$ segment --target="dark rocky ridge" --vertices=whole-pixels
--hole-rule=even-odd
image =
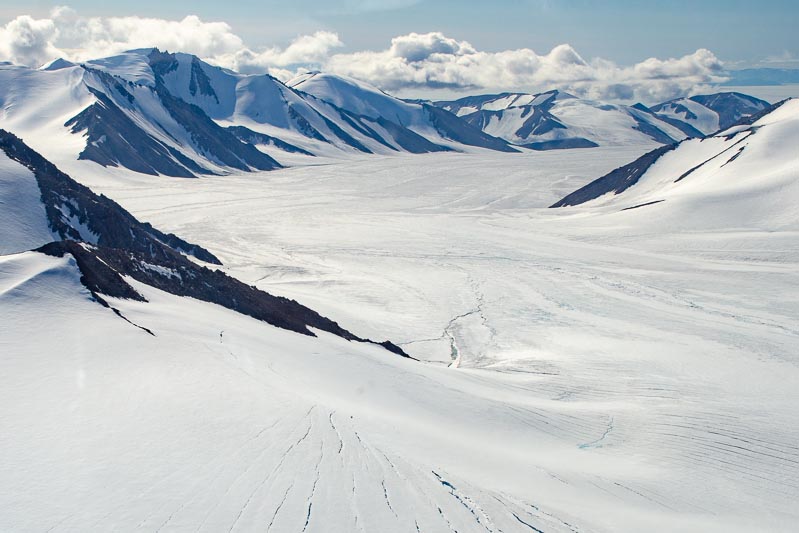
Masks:
[[[640,178],[660,157],[679,146],[679,142],[658,148],[640,157],[633,162],[621,167],[577,190],[549,207],[553,208],[573,206],[590,201],[610,192],[618,194],[637,183]]]
[[[419,154],[437,152],[453,151],[448,147],[437,144],[397,122],[382,116],[374,117],[360,114],[343,108],[333,103],[301,90],[286,87],[304,98],[322,103],[333,111],[337,119],[362,135],[394,151],[399,151],[397,147],[409,153]],[[368,148],[348,134],[333,121],[320,114],[320,116],[326,125],[337,138],[344,141],[348,145],[364,153],[374,153]],[[472,140],[480,138],[467,137]],[[385,133],[378,132],[381,128]],[[448,138],[452,137],[441,133]],[[330,142],[327,138],[323,140]]]
[[[0,130],[0,148],[7,156],[31,170],[37,181],[51,230],[62,239],[68,239],[82,241],[87,239],[75,222],[91,231],[94,243],[102,246],[125,249],[147,254],[157,258],[167,248],[191,255],[207,263],[222,264],[217,258],[202,247],[186,242],[175,235],[162,233],[147,223],[140,222],[117,203],[103,195],[97,195],[88,188],[72,179],[14,135],[4,130]]]
[[[513,134],[518,139],[528,139],[532,136],[541,136],[557,130],[568,130],[567,126],[551,112],[558,100],[575,99],[573,95],[557,90],[536,95],[535,103],[517,104],[520,98],[531,96],[520,93],[504,93],[493,95],[469,96],[457,100],[434,102],[441,108],[456,113],[465,108],[477,108],[459,118],[483,131],[494,120],[500,120],[511,110],[520,111],[521,124]],[[692,127],[677,121],[668,121],[661,118],[640,103],[625,111],[635,123],[633,128],[661,144],[671,144],[676,140],[655,125],[651,124],[641,117],[639,113],[645,113],[653,118],[669,123],[678,122],[677,127],[684,132],[688,131],[701,135]],[[597,143],[583,137],[574,136],[533,142],[517,142],[513,145],[535,150],[547,150],[598,147]],[[507,108],[494,110],[482,108],[487,102],[514,98]],[[607,105],[599,108],[608,111],[615,109],[615,106]]]
[[[165,247],[156,256],[122,249],[97,246],[67,240],[47,244],[36,251],[60,258],[67,254],[75,258],[81,273],[81,281],[103,305],[110,306],[103,296],[141,301],[147,300],[122,277],[127,276],[137,281],[177,296],[189,297],[219,305],[278,327],[309,336],[315,336],[309,327],[334,334],[347,340],[378,344],[398,355],[408,356],[399,347],[387,341],[380,343],[358,337],[327,318],[293,300],[269,294],[218,271],[198,265],[175,251]]]
[[[515,135],[520,138],[525,138],[531,135],[542,135],[557,129],[566,129],[565,125],[560,122],[550,111],[554,104],[555,97],[559,94],[558,91],[552,91],[549,97],[543,102],[535,106],[531,105],[513,106],[508,109],[521,109],[521,118],[525,120],[520,127],[516,130]],[[462,119],[483,130],[495,117],[501,120],[507,109],[494,110],[481,110],[465,115]],[[512,93],[503,93],[503,95],[478,97],[467,97],[461,100],[445,103],[451,105],[462,107],[470,103],[481,104],[493,98],[509,98]]]
[[[599,197],[610,192],[621,193],[636,183],[640,178],[661,156],[678,147],[682,143],[677,143],[664,146],[645,154],[630,164],[621,167],[577,190],[549,207],[555,208],[578,205]],[[727,135],[727,139],[746,133],[751,136],[757,132],[758,127],[753,125],[758,120],[774,111],[789,100],[783,100],[754,113],[740,117],[736,122],[710,135],[700,135],[702,139],[716,136],[735,126],[750,126],[749,128],[739,129],[731,134]],[[728,154],[727,164],[738,158],[745,147],[739,147],[735,150],[736,146],[744,141],[748,137],[743,137],[738,142],[696,165],[675,178],[675,182],[681,181],[710,161]],[[626,210],[653,204],[660,201],[657,201],[626,208]],[[734,93],[725,93],[732,95],[748,97]]]
[[[792,99],[788,98],[772,104],[758,112],[751,115],[740,118],[738,121],[727,128],[721,129],[712,135],[717,135],[727,129],[737,126],[750,126],[760,119],[774,111]]]
[[[543,151],[559,149],[593,148],[599,146],[597,143],[581,137],[574,137],[554,140],[537,142],[520,145],[521,146],[532,150]]]
[[[409,153],[417,154],[450,151],[447,147],[436,144],[424,137],[409,129],[383,117],[372,118],[362,115],[358,115],[337,107],[327,102],[337,110],[343,120],[359,132],[392,150],[398,149],[374,129],[375,125],[385,130],[396,144]]]
[[[374,122],[391,134],[395,142],[403,149],[408,152],[417,154],[424,153],[451,151],[450,148],[436,144],[411,130],[382,117],[378,117]],[[363,117],[363,120],[369,121],[369,118]]]
[[[667,115],[659,115],[653,112],[651,109],[640,103],[635,103],[632,107],[638,110],[652,115],[664,122],[680,130],[687,136],[691,138],[700,138],[704,136],[704,134],[691,125],[687,123]],[[686,112],[691,113],[686,108]]]
[[[743,118],[751,116],[771,106],[768,102],[740,93],[731,92],[727,93],[720,93],[708,95],[699,95],[691,97],[691,99],[713,110],[719,114],[719,129],[725,129],[730,127]]]
[[[244,171],[259,170],[273,170],[282,167],[278,162],[252,145],[241,141],[231,133],[217,124],[197,106],[186,102],[171,95],[166,88],[157,83],[155,91],[168,112],[190,135],[195,147],[202,155],[231,168]]]
[[[667,134],[655,126],[649,123],[637,116],[631,115],[636,124],[633,129],[642,133],[648,136],[656,142],[662,144],[671,144],[675,142],[675,140]]]
[[[190,85],[189,88],[191,94],[195,96],[198,92],[203,95],[213,97],[216,102],[219,103],[219,98],[214,90],[210,80],[203,70],[200,62],[198,58],[194,57],[192,61]]]
[[[122,167],[148,175],[163,175],[189,178],[208,171],[176,150],[152,137],[139,127],[105,94],[90,88],[98,101],[65,123],[74,135],[86,131],[87,141],[86,147],[79,155],[79,160],[90,160],[103,166]]]
[[[72,255],[81,271],[81,282],[100,304],[113,309],[105,298],[117,298],[146,301],[124,278],[127,277],[177,296],[189,297],[216,304],[287,330],[313,336],[312,328],[328,332],[348,340],[379,344],[391,352],[407,357],[401,348],[387,341],[380,343],[361,338],[344,329],[335,322],[290,299],[274,296],[231,277],[221,271],[205,267],[187,258],[183,253],[187,253],[205,262],[221,265],[220,261],[211,253],[172,234],[164,234],[146,223],[142,223],[113,201],[76,182],[11,133],[0,129],[0,149],[10,158],[31,170],[38,184],[50,228],[61,240],[41,246],[37,251],[53,256]],[[113,311],[125,319],[118,310]]]

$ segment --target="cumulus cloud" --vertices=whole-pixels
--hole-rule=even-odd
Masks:
[[[224,54],[232,54],[245,49],[244,41],[225,22],[206,22],[193,15],[174,21],[155,18],[133,17],[81,17],[72,9],[63,6],[53,9],[49,19],[34,19],[28,15],[19,16],[0,29],[0,53],[7,60],[27,66],[38,66],[57,57],[80,61],[106,56],[135,48],[150,47],[189,52],[205,57],[212,57]]]
[[[8,61],[25,65],[38,64],[59,54],[59,50],[52,44],[58,37],[59,32],[54,22],[49,19],[36,20],[29,16],[19,16],[0,29],[0,54]]]
[[[469,43],[437,32],[408,34],[393,38],[386,49],[349,52],[338,51],[344,45],[337,34],[325,30],[300,36],[284,47],[249,48],[227,23],[205,21],[193,15],[177,20],[136,17],[83,17],[69,7],[58,7],[44,20],[21,15],[0,28],[0,58],[31,66],[37,66],[56,57],[79,61],[110,55],[134,48],[151,47],[195,54],[213,63],[246,73],[267,72],[284,79],[306,69],[320,69],[361,79],[388,91],[447,89],[451,91],[498,91],[513,90],[535,92],[558,88],[596,99],[657,101],[697,91],[723,80],[723,65],[710,51],[702,49],[679,58],[662,59],[652,58],[631,66],[621,66],[603,59],[586,59],[569,45],[562,44],[543,54],[525,48],[492,52],[479,50]],[[400,4],[407,0],[388,0]]]
[[[332,50],[344,46],[337,34],[326,31],[318,31],[311,35],[300,36],[294,40],[285,48],[274,47],[258,52],[243,47],[231,53],[224,53],[211,57],[214,62],[241,72],[247,73],[268,71],[283,73],[292,73],[284,67],[298,67],[302,69],[323,64],[330,55]]]
[[[416,87],[431,87],[470,90],[504,90],[537,91],[559,88],[592,98],[658,100],[698,90],[703,86],[722,81],[723,64],[709,51],[702,49],[683,57],[663,60],[652,58],[629,67],[621,67],[610,61],[599,59],[588,61],[569,45],[559,45],[546,54],[538,54],[529,48],[491,52],[479,51],[468,42],[455,40],[437,32],[424,34],[411,34],[394,38],[388,48],[382,51],[369,51],[332,55],[326,64],[328,70],[368,81],[386,90],[400,91]]]
[[[69,28],[63,36],[65,42],[71,40],[75,47],[70,52],[73,59],[82,60],[99,57],[127,50],[144,47],[156,47],[169,50],[186,51],[202,56],[212,56],[224,53],[233,53],[244,48],[244,41],[234,33],[229,25],[223,22],[206,22],[193,15],[187,16],[181,20],[173,21],[154,18],[132,17],[80,18],[70,9],[58,8],[53,13],[51,21],[59,28]]]

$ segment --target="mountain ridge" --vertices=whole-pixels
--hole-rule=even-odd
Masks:
[[[750,225],[768,227],[794,223],[798,214],[795,203],[799,190],[795,175],[796,146],[799,141],[799,100],[789,99],[770,106],[756,114],[739,119],[733,126],[700,139],[687,139],[675,144],[661,147],[593,181],[550,206],[554,208],[582,205],[599,209],[620,212],[646,206],[650,217],[657,215],[676,225],[690,227],[691,222],[708,219],[723,227],[736,227],[747,220]]]
[[[221,261],[210,252],[175,235],[161,232],[148,223],[142,223],[118,204],[72,179],[10,132],[0,129],[0,153],[27,171],[0,182],[0,198],[4,198],[34,181],[40,192],[39,198],[28,198],[34,205],[26,206],[26,211],[35,211],[41,205],[41,226],[46,225],[51,232],[49,236],[38,230],[27,236],[12,235],[3,238],[0,245],[3,254],[23,252],[32,248],[41,253],[56,257],[73,256],[81,274],[80,281],[98,303],[113,310],[120,317],[127,320],[106,298],[119,298],[144,302],[148,301],[126,280],[129,278],[174,295],[191,298],[219,305],[278,327],[309,336],[316,336],[311,328],[331,333],[347,340],[377,344],[398,355],[407,357],[403,350],[389,341],[377,342],[362,338],[348,331],[335,322],[291,299],[272,295],[244,283],[216,268],[209,268],[198,261],[221,267]],[[200,261],[190,260],[186,255],[190,255]],[[15,227],[15,231],[31,231]],[[153,336],[153,331],[142,327]]]

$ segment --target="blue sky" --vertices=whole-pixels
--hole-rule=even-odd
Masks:
[[[347,0],[335,3],[321,0],[203,0],[185,1],[143,0],[119,2],[104,0],[71,0],[64,2],[3,0],[0,15],[4,23],[22,13],[43,17],[56,5],[65,3],[84,16],[135,15],[173,19],[195,14],[206,20],[226,21],[251,46],[282,45],[297,35],[323,29],[337,32],[348,51],[383,48],[392,37],[412,32],[440,31],[453,38],[469,41],[478,49],[490,51],[527,47],[543,53],[559,43],[569,43],[586,58],[601,57],[623,64],[631,64],[649,57],[677,57],[707,47],[724,61],[747,66],[778,56],[799,58],[799,3],[795,0],[670,0],[650,1],[614,0],[599,2],[584,0],[496,0],[491,2],[462,0]]]
[[[611,1],[567,0],[344,0],[336,2],[317,0],[222,0],[110,2],[106,0],[73,0],[62,3],[40,0],[3,0],[0,4],[0,60],[36,68],[58,57],[78,62],[118,54],[130,49],[151,47],[194,54],[211,63],[247,74],[268,73],[284,81],[312,69],[356,78],[393,93],[409,97],[445,97],[468,93],[514,91],[537,92],[559,88],[589,98],[652,103],[675,97],[706,92],[729,80],[728,70],[757,66],[799,68],[799,41],[794,34],[799,23],[798,0]]]

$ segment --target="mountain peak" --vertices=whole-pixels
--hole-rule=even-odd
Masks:
[[[51,71],[60,70],[65,68],[69,68],[77,66],[77,64],[63,58],[58,58],[42,66],[39,70],[46,71]]]

